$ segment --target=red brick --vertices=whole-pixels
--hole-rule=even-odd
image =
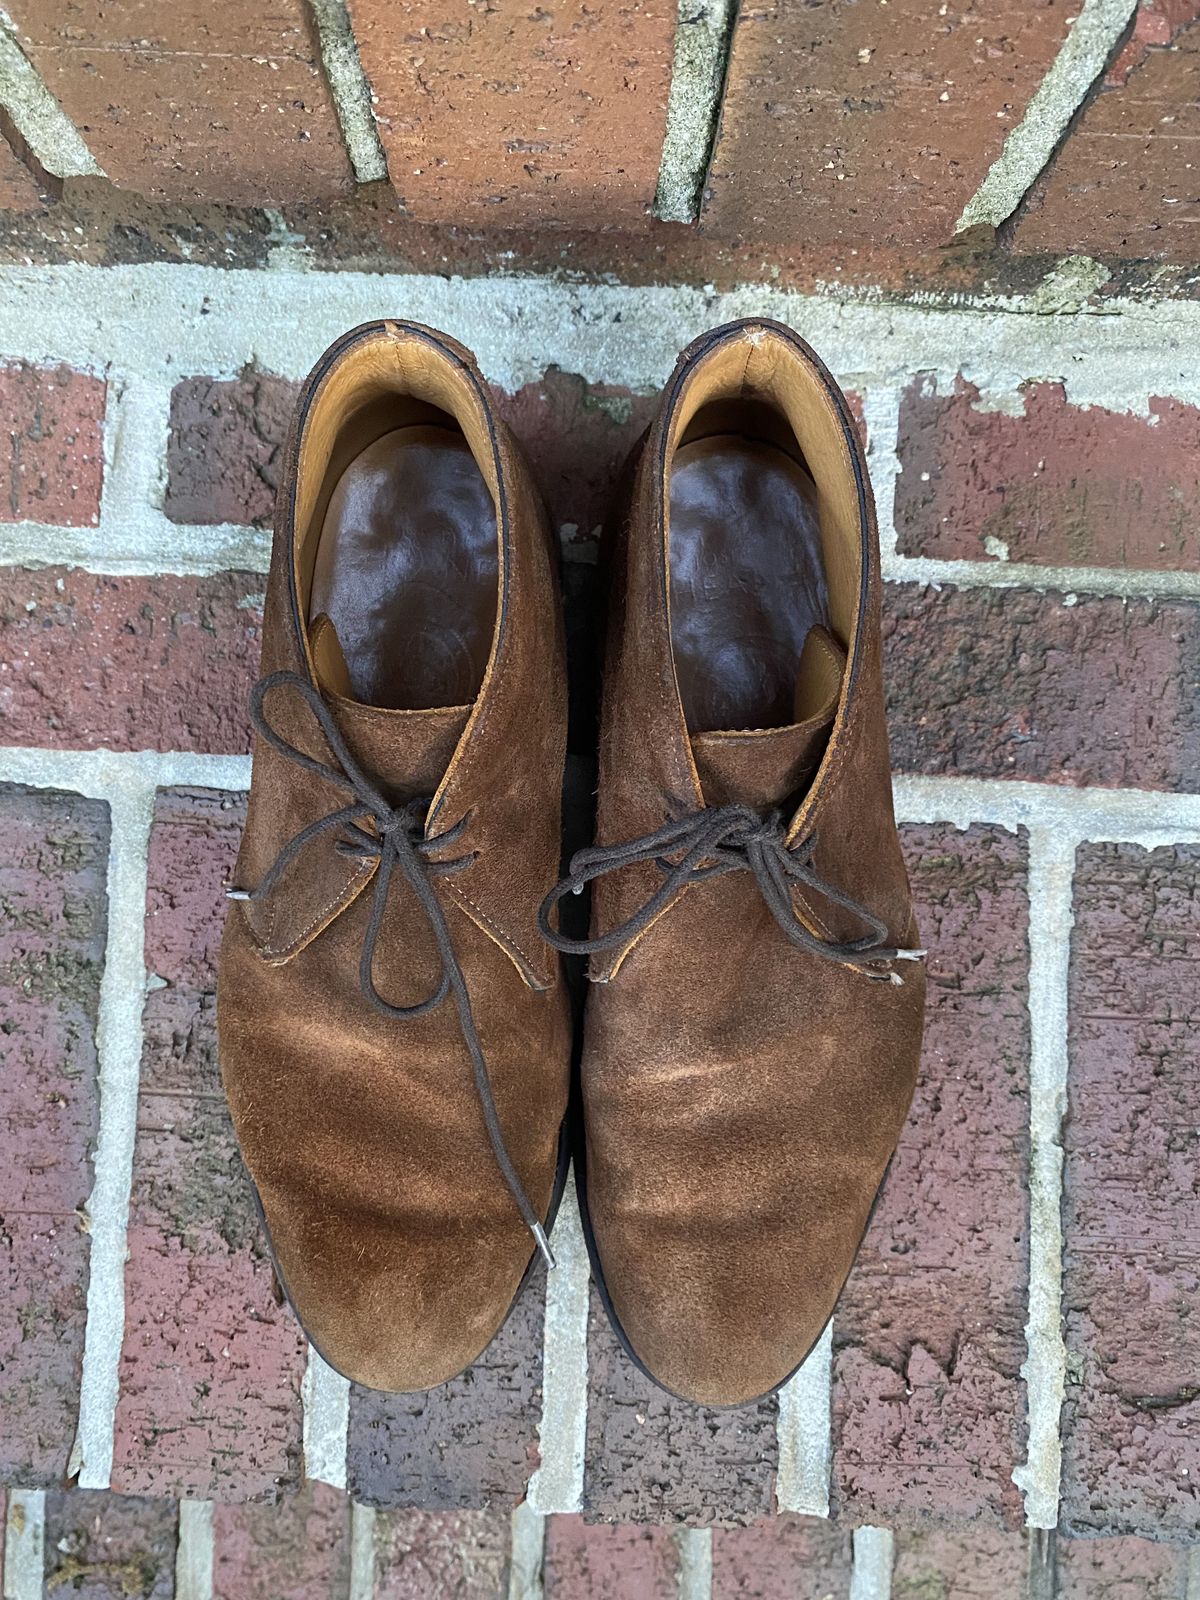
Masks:
[[[1157,258],[1191,264],[1195,258],[1195,226],[1200,220],[1200,190],[1196,189],[1193,151],[1200,132],[1200,4],[1195,0],[1142,0],[1131,39],[1026,202],[1011,240],[1017,251],[1083,252]]]
[[[852,1570],[851,1533],[821,1519],[783,1515],[740,1529],[714,1529],[712,1600],[830,1600],[848,1594]]]
[[[568,543],[596,540],[607,516],[622,467],[637,438],[649,424],[658,397],[631,393],[627,388],[588,383],[583,377],[551,367],[538,382],[526,385],[511,396],[497,388],[492,391],[503,415],[527,452],[554,526]]]
[[[547,1520],[544,1575],[545,1600],[676,1600],[679,1593],[678,1549],[671,1531],[661,1526],[589,1525],[579,1516],[554,1516]]]
[[[1070,983],[1070,1083],[1066,1133],[1064,1327],[1070,1362],[1064,1417],[1063,1526],[1075,1534],[1137,1534],[1153,1539],[1196,1538],[1200,1515],[1200,1193],[1200,845],[1144,850],[1134,845],[1086,845],[1078,852]]]
[[[178,383],[171,396],[167,486],[164,503],[165,513],[175,522],[200,524],[233,523],[265,527],[271,523],[282,451],[300,385],[271,375],[248,371],[234,381],[219,381],[198,376]]]
[[[354,1498],[370,1505],[443,1511],[501,1508],[508,1513],[523,1497],[528,1480],[538,1461],[537,1429],[541,1407],[545,1271],[537,1269],[496,1339],[467,1372],[434,1389],[417,1394],[389,1395],[356,1386],[352,1388],[347,1456],[348,1485]]]
[[[44,202],[42,193],[30,170],[4,137],[0,134],[0,212],[29,212],[41,210]]]
[[[933,375],[921,375],[908,387],[901,404],[896,522],[903,554],[956,560],[999,557],[1016,562],[1161,569],[1200,568],[1192,509],[1200,498],[1200,461],[1195,448],[1200,409],[1170,399],[1152,398],[1147,417],[1069,404],[1062,384],[1029,384],[1022,389],[1023,414],[1013,415],[979,406],[979,391],[960,377],[950,394],[938,394]]]
[[[922,1070],[914,1106],[861,1253],[834,1318],[834,1494],[839,1515],[854,1523],[907,1524],[918,1522],[1020,1527],[1024,1511],[1010,1473],[1024,1457],[1025,1395],[1019,1372],[1025,1353],[1027,1226],[1028,1023],[1026,862],[1024,842],[996,828],[905,827],[903,831],[922,941],[929,949],[929,985]]]
[[[129,1498],[107,1493],[74,1490],[47,1496],[45,1511],[45,1594],[53,1600],[69,1595],[75,1600],[173,1600],[178,1511],[171,1501]]]
[[[107,387],[102,380],[63,366],[47,368],[21,363],[0,364],[0,428],[9,433],[9,447],[0,470],[0,522],[34,521],[78,527],[95,525],[99,519],[103,469],[103,428]]]
[[[1188,1551],[1179,1547],[1133,1538],[1071,1540],[1060,1538],[1057,1543],[1057,1581],[1056,1600],[1177,1600],[1187,1592]]]
[[[153,748],[240,754],[249,748],[246,699],[257,670],[264,577],[241,572],[203,578],[173,576],[115,577],[62,568],[31,570],[11,568],[0,571],[0,741],[35,746],[130,749]]]
[[[86,1313],[88,1254],[82,1219],[92,1184],[91,1162],[98,1119],[95,1029],[107,918],[105,879],[109,826],[104,804],[56,793],[2,789],[0,793],[0,830],[5,844],[0,864],[0,1006],[3,1058],[0,1097],[0,1475],[27,1485],[54,1485],[64,1478],[75,1430]]]
[[[217,13],[193,0],[163,6],[155,0],[126,0],[117,8],[98,0],[74,0],[69,8],[17,0],[12,9],[22,46],[112,182],[160,201],[212,200],[251,205],[323,198],[351,188],[352,173],[318,57],[313,26],[299,0],[278,0],[268,8],[246,0],[225,0]]]
[[[676,12],[669,0],[598,0],[584,8],[553,0],[531,7],[493,5],[433,12],[417,0],[349,0],[360,54],[377,100],[374,106],[393,184],[406,214],[418,221],[468,223],[493,227],[564,223],[592,230],[643,225],[656,190],[670,84]]]
[[[841,245],[925,247],[951,240],[957,219],[985,176],[1065,39],[1074,10],[1062,0],[997,0],[985,7],[934,0],[893,0],[886,10],[846,0],[804,6],[763,0],[740,8],[702,227],[707,231],[746,242],[802,245],[807,249]]]
[[[903,771],[1171,790],[1200,788],[1200,698],[1195,691],[1200,664],[1200,610],[1186,602],[1131,601],[1014,589],[888,584],[885,594],[884,627],[893,761]]]
[[[986,1528],[974,1527],[957,1533],[903,1531],[897,1536],[891,1600],[1020,1600],[1024,1593],[1028,1553],[1023,1535],[1000,1533]]]
[[[305,1364],[305,1342],[290,1312],[276,1302],[272,1269],[259,1229],[251,1188],[241,1165],[219,1080],[215,1024],[215,963],[224,909],[223,890],[233,866],[244,813],[242,799],[197,789],[160,792],[151,833],[146,926],[146,965],[150,974],[129,1228],[125,1329],[116,1424],[113,1487],[128,1493],[173,1493],[232,1500],[266,1496],[299,1476],[302,1420],[299,1390]]]
[[[507,1571],[510,1541],[510,1517],[506,1515],[471,1510],[451,1515],[414,1511],[382,1513],[376,1518],[375,1541],[376,1556],[374,1600],[496,1600],[507,1592]]]
[[[337,1600],[349,1591],[349,1502],[344,1494],[322,1483],[310,1483],[275,1505],[216,1505],[213,1518],[213,1600]]]
[[[733,1409],[704,1408],[673,1398],[648,1380],[623,1353],[597,1297],[593,1292],[588,1337],[588,1401],[585,1454],[584,1511],[589,1519],[620,1522],[679,1522],[697,1525],[750,1522],[771,1510],[778,1455],[775,1427],[777,1407],[773,1398]]]

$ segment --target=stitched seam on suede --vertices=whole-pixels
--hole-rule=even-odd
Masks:
[[[274,934],[277,909],[272,903],[269,918],[266,939],[258,948],[261,956],[268,960],[288,957],[298,951],[311,933],[324,922],[330,921],[343,902],[347,903],[359,879],[363,877],[364,871],[374,872],[374,865],[364,865],[354,868],[354,876],[334,897],[328,904],[315,914],[303,930],[288,945],[276,948],[271,944]]]
[[[542,975],[522,947],[473,900],[456,885],[450,885],[451,891],[466,907],[470,907],[486,930],[505,950],[519,956],[527,971],[521,975],[527,980],[534,980],[529,986],[544,989],[553,987],[552,983]]]

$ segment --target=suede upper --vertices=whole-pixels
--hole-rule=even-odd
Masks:
[[[587,1143],[586,1197],[595,1250],[612,1307],[636,1357],[666,1389],[704,1403],[734,1405],[774,1389],[801,1362],[822,1332],[852,1262],[910,1104],[921,1041],[925,973],[919,961],[897,961],[872,974],[789,943],[749,871],[689,883],[636,937],[591,959],[582,1081]],[[787,844],[809,848],[816,878],[881,921],[895,947],[916,945],[909,889],[894,823],[880,661],[880,576],[874,516],[862,450],[844,400],[825,368],[789,329],[755,321],[716,330],[685,352],[632,469],[614,527],[600,755],[597,840],[601,847],[651,834],[679,813],[735,801],[763,808],[801,791],[787,824]],[[717,400],[730,413],[753,397],[785,414],[815,487],[830,584],[832,661],[846,660],[831,700],[790,731],[688,732],[673,659],[669,595],[668,483],[674,451],[699,403]],[[663,883],[663,866],[645,861],[598,877],[593,887],[593,933],[612,929],[635,913]],[[833,943],[862,935],[862,919],[840,902],[803,885],[792,890],[795,913],[810,932]]]
[[[557,870],[566,721],[565,672],[556,569],[543,511],[521,453],[501,423],[470,355],[449,339],[413,324],[381,322],[348,333],[319,362],[298,400],[280,493],[264,620],[263,673],[290,672],[317,686],[354,758],[391,803],[431,797],[424,833],[429,860],[463,862],[461,870],[431,878],[465,982],[505,1141],[531,1206],[543,1220],[552,1204],[569,1077],[570,1018],[557,958],[537,934],[536,905]],[[424,1389],[457,1373],[482,1351],[504,1320],[529,1266],[534,1243],[496,1164],[457,1011],[449,999],[409,1019],[385,1015],[366,1002],[359,973],[380,859],[337,846],[337,833],[322,832],[302,846],[267,894],[231,905],[221,952],[217,1009],[222,1070],[239,1140],[262,1203],[279,1273],[303,1326],[329,1363],[358,1382],[388,1390]],[[394,710],[351,700],[327,619],[307,617],[312,538],[344,462],[343,437],[383,435],[390,406],[415,402],[453,416],[465,435],[496,507],[498,556],[494,635],[481,687],[470,705]],[[348,802],[345,790],[303,771],[259,737],[236,884],[253,892],[297,833]],[[415,1005],[436,990],[442,968],[429,918],[398,872],[388,888],[371,977],[390,1005]],[[279,735],[322,762],[337,765],[304,700],[286,685],[270,691],[263,710]]]

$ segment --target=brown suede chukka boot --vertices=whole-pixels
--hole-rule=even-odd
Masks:
[[[777,1388],[819,1339],[848,1273],[911,1101],[922,1033],[924,973],[893,816],[880,661],[880,579],[876,529],[863,454],[846,402],[825,367],[788,328],[747,321],[700,338],[682,357],[635,464],[614,539],[595,848],[581,852],[542,910],[547,934],[562,895],[592,884],[592,939],[556,942],[591,957],[582,1077],[586,1140],[586,1213],[594,1270],[617,1328],[633,1358],[666,1390],[708,1405],[740,1404]]]
[[[561,1185],[560,1134],[569,1088],[570,1020],[557,956],[538,935],[537,903],[557,871],[566,717],[562,632],[555,560],[540,503],[519,450],[496,416],[472,357],[452,340],[412,323],[384,322],[358,328],[330,347],[303,388],[288,445],[264,615],[262,679],[251,698],[256,737],[248,813],[220,956],[218,1016],[222,1071],[242,1151],[257,1188],[281,1282],[313,1344],[337,1370],[375,1389],[421,1390],[453,1376],[478,1356],[503,1323],[553,1215]]]

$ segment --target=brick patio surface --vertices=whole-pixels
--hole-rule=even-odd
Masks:
[[[642,0],[420,8],[404,0],[229,0],[222,7],[12,3],[0,23],[0,625],[0,1493],[4,1600],[1200,1600],[1200,273],[1196,269],[1200,0],[701,4],[687,14]],[[594,1298],[571,1191],[555,1229],[556,1269],[539,1273],[493,1347],[464,1376],[426,1396],[386,1397],[348,1385],[313,1354],[276,1289],[219,1085],[214,962],[249,779],[247,694],[257,672],[273,499],[290,411],[303,374],[334,336],[377,315],[425,320],[469,344],[530,455],[563,548],[569,639],[589,659],[599,540],[612,484],[682,346],[708,326],[742,314],[779,316],[810,340],[852,396],[878,498],[895,799],[930,967],[922,1082],[884,1195],[829,1332],[778,1398],[720,1413],[668,1398],[628,1363]],[[572,772],[586,789],[591,751],[576,739]]]

